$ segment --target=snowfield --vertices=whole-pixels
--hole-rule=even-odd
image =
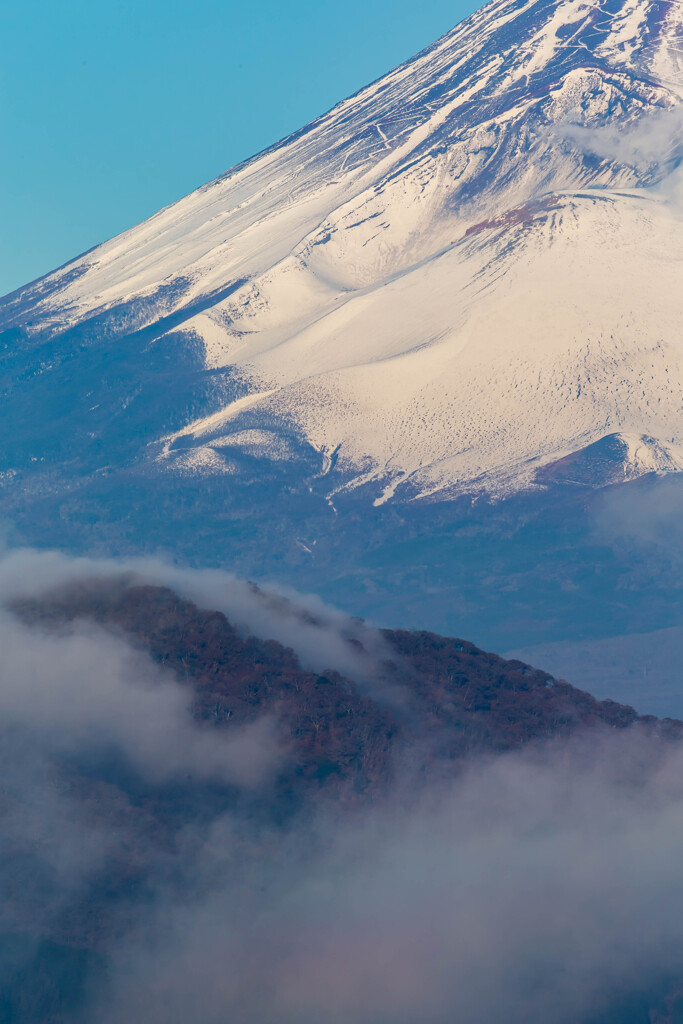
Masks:
[[[683,192],[676,177],[683,150],[683,6],[651,0],[566,0],[562,2],[495,0],[425,51],[283,142],[3,302],[0,325],[22,329],[27,345],[45,345],[62,360],[72,357],[74,331],[89,330],[90,345],[151,330],[150,343],[162,352],[171,338],[199,355],[206,373],[228,373],[240,386],[197,407],[170,431],[162,414],[136,457],[162,473],[234,476],[240,468],[226,453],[238,451],[275,461],[296,459],[292,438],[317,453],[329,482],[328,499],[363,485],[374,504],[476,491],[503,494],[542,482],[555,464],[607,437],[620,440],[606,482],[683,469]]]

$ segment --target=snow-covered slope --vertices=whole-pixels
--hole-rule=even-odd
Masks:
[[[683,235],[680,222],[653,197],[595,189],[544,197],[542,202],[522,208],[524,217],[472,228],[458,242],[383,283],[341,295],[329,306],[262,348],[266,331],[247,338],[249,375],[264,388],[261,396],[247,399],[252,418],[256,407],[267,424],[286,417],[298,424],[315,448],[338,453],[351,472],[351,487],[363,480],[377,479],[377,501],[386,500],[400,486],[412,495],[425,495],[460,485],[496,488],[531,482],[538,468],[615,431],[654,438],[666,454],[657,468],[683,469],[682,297]],[[242,398],[218,413],[192,423],[166,442],[166,458],[173,458],[173,444],[183,437],[198,451],[218,450],[239,432],[245,402]],[[626,465],[651,470],[655,465],[629,449]],[[351,471],[368,463],[363,474]]]
[[[482,489],[496,494],[554,478],[573,454],[615,437],[603,482],[683,468],[683,206],[676,181],[683,148],[683,6],[662,0],[494,0],[437,43],[288,139],[128,231],[3,301],[0,324],[9,329],[11,393],[41,375],[61,388],[66,364],[76,365],[87,348],[91,390],[62,429],[98,440],[101,469],[124,457],[157,472],[209,476],[242,472],[235,454],[294,461],[303,449],[318,453],[329,496],[364,485],[373,503]],[[108,388],[115,371],[117,338],[130,362],[131,338],[169,364],[149,406],[144,439],[115,457],[101,409],[97,352],[102,349]],[[218,387],[179,411],[168,383],[179,345]],[[30,357],[30,371],[17,369],[15,346]],[[44,460],[37,427],[29,459]]]

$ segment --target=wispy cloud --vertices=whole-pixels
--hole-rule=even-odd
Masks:
[[[35,596],[54,588],[97,578],[122,578],[168,587],[201,607],[223,612],[237,629],[263,639],[275,640],[295,651],[305,669],[320,672],[332,669],[351,677],[375,699],[392,704],[401,703],[402,695],[397,686],[389,687],[383,678],[382,662],[396,657],[378,631],[330,606],[316,596],[300,594],[281,586],[271,585],[257,587],[223,570],[182,568],[156,558],[101,559],[73,558],[54,551],[15,549],[0,557],[0,604],[16,598]]]
[[[613,125],[591,128],[582,125],[568,124],[554,128],[554,135],[571,143],[584,152],[607,159],[634,169],[642,179],[652,184],[656,189],[656,194],[670,204],[677,206],[683,202],[683,172],[680,167],[683,156],[683,104],[642,115],[628,128]]]

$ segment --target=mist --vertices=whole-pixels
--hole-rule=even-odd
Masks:
[[[615,541],[629,541],[647,549],[666,552],[666,557],[678,563],[683,553],[683,518],[680,513],[683,506],[683,481],[677,473],[666,476],[652,478],[629,488],[628,493],[608,491],[597,504],[596,515],[596,529],[600,537]]]
[[[59,552],[20,548],[5,552],[0,559],[0,603],[38,595],[52,589],[97,579],[115,579],[167,587],[201,607],[221,611],[240,632],[264,639],[273,639],[295,651],[304,668],[319,672],[331,669],[354,677],[375,698],[393,703],[400,702],[401,694],[394,688],[389,693],[382,678],[381,663],[393,657],[379,631],[327,604],[317,596],[301,594],[280,585],[261,583],[258,587],[223,570],[180,567],[158,558],[95,559],[86,557],[70,557]]]
[[[2,653],[2,684],[0,688],[0,715],[5,729],[28,734],[31,743],[53,752],[70,753],[116,748],[142,777],[155,782],[189,774],[247,785],[260,782],[277,765],[279,754],[273,723],[267,718],[228,737],[196,725],[190,715],[190,693],[169,673],[162,672],[147,656],[132,649],[125,641],[83,623],[64,636],[52,636],[27,628],[8,616],[0,616],[0,649]]]
[[[590,634],[509,649],[505,656],[542,666],[556,677],[567,679],[600,698],[612,698],[635,706],[641,713],[683,718],[683,516],[683,481],[678,473],[666,475],[651,474],[595,494],[590,503],[590,541],[599,550],[608,550],[619,571],[611,592],[617,607],[631,602],[635,610],[621,627],[625,632],[595,636]]]
[[[288,753],[280,743],[276,708],[246,728],[216,728],[193,720],[190,688],[123,637],[81,620],[62,630],[22,624],[10,610],[15,600],[98,578],[169,585],[204,605],[230,611],[242,627],[288,638],[312,664],[349,664],[360,671],[368,693],[387,653],[382,635],[309,598],[256,589],[225,574],[186,571],[154,561],[103,562],[21,550],[0,561],[0,717],[2,839],[0,843],[0,991],[25,1000],[22,1019],[82,1024],[243,1022],[247,1024],[445,1024],[454,1020],[491,1024],[569,1024],[640,1021],[683,977],[683,751],[651,730],[596,731],[512,753],[474,757],[453,775],[418,776],[398,763],[394,782],[379,798],[356,805],[306,804],[288,818],[269,813],[274,783]],[[30,1003],[46,941],[71,952],[67,976],[79,978],[78,999],[63,1008]],[[94,769],[105,757],[115,766],[101,779]],[[162,817],[149,817],[152,799],[161,800]],[[208,785],[220,798],[207,802]]]
[[[210,895],[190,904],[161,891],[154,915],[116,955],[110,990],[95,1019],[108,1024],[121,1020],[180,1021],[319,1022],[364,1024],[461,1021],[538,1023],[588,1021],[616,1005],[636,1005],[642,993],[681,976],[683,948],[683,760],[679,751],[657,752],[640,736],[549,746],[540,753],[502,756],[471,767],[460,780],[435,792],[399,794],[355,821],[321,819],[289,835],[283,850],[254,869],[243,866],[235,882],[223,881],[215,863],[196,862],[191,870],[203,876]],[[220,834],[227,858],[230,854],[230,830]]]

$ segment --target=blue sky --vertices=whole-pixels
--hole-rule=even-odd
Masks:
[[[25,0],[2,6],[0,29],[4,43],[0,77],[0,120],[4,152],[0,165],[0,294],[4,294],[135,223],[295,129],[434,40],[479,5],[463,0],[347,0],[343,4],[320,0],[263,1],[258,3],[208,0]]]

